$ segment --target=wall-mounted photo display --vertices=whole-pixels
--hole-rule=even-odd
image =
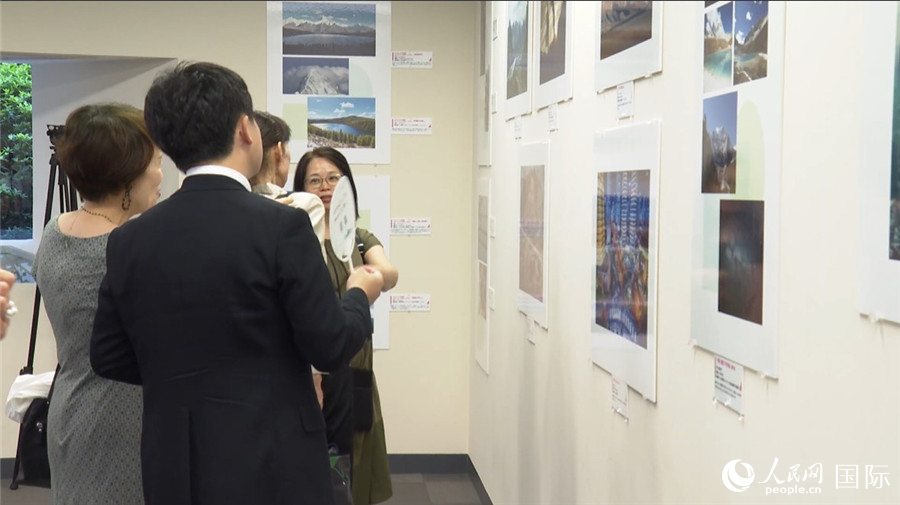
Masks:
[[[694,202],[694,234],[692,242],[691,339],[699,346],[769,377],[778,377],[777,335],[778,321],[778,294],[784,38],[784,2],[737,1],[697,4],[697,36],[702,37],[703,61],[698,127],[696,192]]]
[[[896,2],[871,2],[865,4],[866,19],[870,20],[863,43],[864,49],[861,54],[864,90],[861,94],[860,124],[866,125],[860,136],[859,217],[859,268],[858,311],[874,320],[885,320],[900,324],[900,15]]]
[[[735,147],[737,143],[737,92],[730,92],[704,99],[702,104],[703,116],[701,171],[701,193],[735,193],[736,179],[735,181],[737,154]]]
[[[531,87],[533,67],[531,54],[532,46],[532,2],[524,1],[504,1],[506,9],[505,29],[506,35],[505,90],[506,103],[504,109],[504,118],[509,119],[531,112]]]
[[[596,253],[592,271],[593,310],[591,314],[591,356],[594,363],[624,381],[651,402],[656,400],[657,296],[658,209],[660,141],[660,121],[653,121],[611,129],[595,135],[594,158],[596,179],[595,196],[594,243]]]
[[[386,164],[390,162],[390,62],[390,2],[280,2],[268,1],[267,6],[267,110],[288,122],[292,131],[290,149],[295,163],[306,150],[326,145],[339,149],[351,163]]]
[[[535,38],[535,46],[534,50],[536,67],[534,87],[535,91],[535,108],[540,109],[551,104],[561,102],[572,98],[572,63],[573,13],[575,1],[541,1],[535,3],[535,20],[538,25],[534,28]]]
[[[734,2],[728,2],[724,4],[717,4],[710,8],[707,8],[703,16],[704,21],[703,42],[703,90],[705,94],[716,91],[732,86],[733,56],[733,18]]]
[[[489,222],[491,214],[491,201],[490,194],[491,182],[490,178],[479,178],[478,183],[477,219],[476,228],[477,235],[476,244],[476,259],[477,279],[475,299],[476,303],[476,329],[474,343],[474,350],[475,360],[485,373],[489,373],[490,343],[490,315],[491,311],[489,305],[490,273],[490,256],[491,252],[489,230]]]
[[[662,70],[662,25],[663,1],[601,1],[595,3],[597,7],[596,34],[595,89],[598,93],[622,83],[649,76]]]
[[[491,96],[493,92],[492,85],[492,77],[493,43],[492,35],[493,9],[493,2],[481,0],[479,4],[478,45],[479,57],[476,63],[478,73],[475,96],[476,101],[475,114],[475,130],[476,158],[478,166],[491,166],[491,142],[492,123]]]
[[[520,311],[544,328],[548,328],[547,309],[548,305],[549,223],[549,142],[522,144],[519,149],[519,240],[517,306]]]

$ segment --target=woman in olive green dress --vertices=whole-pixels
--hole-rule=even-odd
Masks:
[[[341,454],[352,453],[352,489],[354,505],[368,505],[388,500],[392,495],[392,490],[380,401],[374,376],[372,343],[370,339],[352,360],[349,368],[320,377],[324,400],[323,408],[330,444],[335,444]],[[294,181],[294,190],[316,194],[325,205],[325,247],[328,267],[337,296],[343,296],[346,280],[351,273],[346,264],[338,259],[332,248],[328,223],[333,190],[340,178],[346,176],[350,181],[355,203],[357,199],[356,187],[346,158],[338,151],[329,147],[320,147],[304,154],[297,166]],[[353,250],[352,263],[355,268],[364,264],[379,270],[384,278],[383,292],[393,288],[398,281],[398,270],[389,262],[381,242],[366,229],[357,228],[357,239],[359,246]],[[371,426],[358,430],[359,412],[354,417],[353,400],[353,376],[366,376],[371,374],[372,408]]]

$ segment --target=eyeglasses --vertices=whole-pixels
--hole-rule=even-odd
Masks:
[[[312,189],[317,189],[322,186],[323,182],[327,182],[331,187],[335,187],[338,182],[342,176],[337,174],[333,174],[324,179],[317,177],[312,177],[306,181],[306,186]]]

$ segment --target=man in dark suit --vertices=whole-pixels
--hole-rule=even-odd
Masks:
[[[248,181],[260,168],[262,154],[260,133],[254,119],[252,101],[243,79],[231,70],[211,63],[184,63],[156,78],[145,99],[145,120],[153,139],[187,176],[176,194],[110,233],[107,250],[107,272],[101,286],[90,351],[92,368],[102,377],[143,386],[144,407],[141,458],[146,503],[152,505],[209,504],[332,504],[324,421],[313,387],[310,365],[327,372],[346,365],[371,334],[369,306],[377,298],[384,280],[378,272],[359,268],[348,280],[348,293],[341,301],[335,296],[318,242],[305,212],[251,193]]]

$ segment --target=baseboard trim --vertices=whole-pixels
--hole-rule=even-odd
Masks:
[[[470,475],[483,505],[492,503],[468,454],[389,454],[389,463],[392,473],[466,473]],[[0,458],[0,479],[12,479],[15,458]]]
[[[466,455],[469,470],[468,472],[478,495],[482,505],[492,505],[492,502],[469,456]]]
[[[390,467],[392,473],[425,473],[429,474],[446,473],[468,473],[470,464],[468,455],[464,454],[389,454],[388,458]]]
[[[482,504],[493,504],[468,454],[388,454],[391,473],[397,474],[404,473],[423,473],[427,474],[450,473],[467,473],[471,479]]]
[[[0,458],[0,479],[10,479],[12,478],[15,459],[14,457],[12,458]]]

